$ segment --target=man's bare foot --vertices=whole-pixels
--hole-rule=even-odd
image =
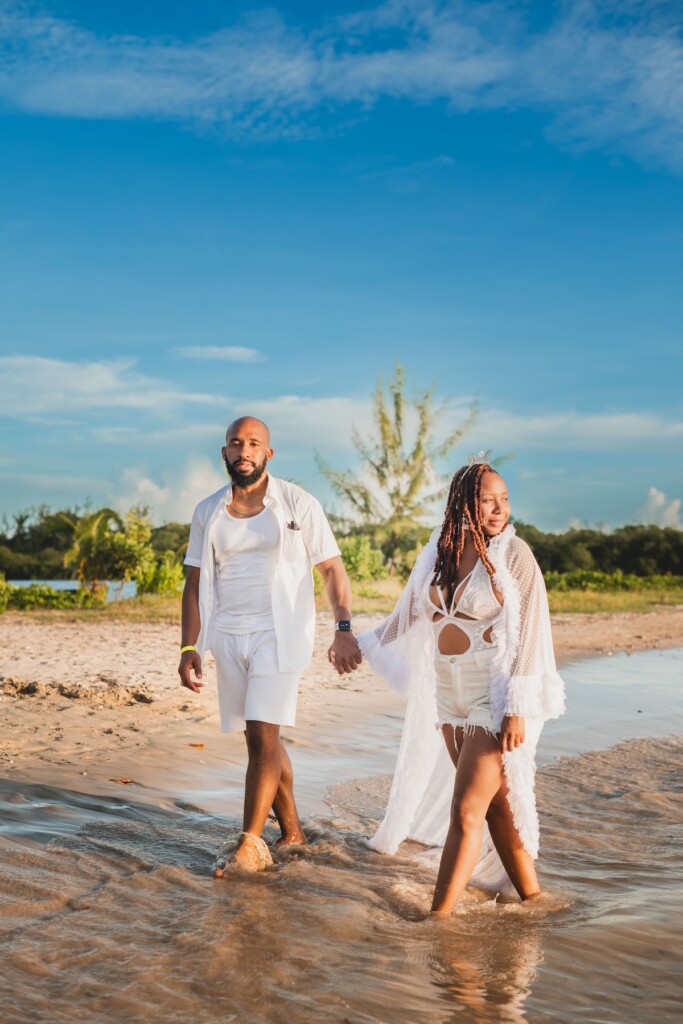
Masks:
[[[216,859],[213,873],[215,878],[223,878],[226,872],[234,869],[253,873],[260,871],[273,864],[272,856],[264,840],[260,837],[246,832],[240,834],[236,847],[231,841],[223,845]]]
[[[308,839],[302,829],[281,835],[272,846],[278,848],[295,845],[304,845],[308,843]]]

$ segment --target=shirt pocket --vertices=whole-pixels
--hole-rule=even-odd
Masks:
[[[283,557],[286,562],[307,562],[307,554],[301,530],[285,525],[284,529],[283,546]]]

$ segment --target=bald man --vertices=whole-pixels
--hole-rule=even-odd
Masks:
[[[294,797],[292,765],[280,737],[280,726],[294,726],[300,676],[311,660],[315,627],[312,566],[321,572],[335,620],[334,638],[327,655],[340,675],[354,670],[362,660],[351,626],[351,587],[334,537],[319,501],[298,486],[270,475],[267,467],[274,454],[267,425],[257,418],[246,416],[229,425],[222,455],[231,482],[196,506],[185,563],[189,568],[182,601],[182,633],[179,672],[182,685],[198,694],[202,687],[202,659],[210,648],[215,659],[221,727],[224,732],[245,731],[248,756],[245,789],[243,829],[235,850],[228,845],[219,852],[214,869],[215,877],[223,877],[227,861],[244,870],[260,870],[273,861],[261,834],[272,806],[282,832],[278,844],[306,843]]]

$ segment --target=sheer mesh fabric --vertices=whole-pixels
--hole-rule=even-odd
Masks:
[[[442,846],[447,832],[455,773],[441,736],[435,730],[436,710],[434,662],[435,640],[429,617],[420,597],[428,575],[433,573],[439,532],[437,528],[420,555],[394,611],[379,626],[358,636],[359,644],[372,669],[385,677],[389,685],[407,698],[405,722],[385,818],[369,845],[381,852],[393,854],[404,839],[413,838],[429,846]],[[526,743],[503,757],[511,810],[523,844],[534,859],[538,851],[538,823],[534,794],[535,752],[543,721],[561,714],[564,709],[564,687],[555,665],[547,600],[541,572],[528,546],[516,536],[511,525],[489,543],[489,556],[496,569],[494,583],[504,602],[492,629],[495,649],[491,685],[491,703],[497,713],[525,715]],[[509,887],[509,881],[486,832],[479,864],[472,879],[475,883],[496,888]]]

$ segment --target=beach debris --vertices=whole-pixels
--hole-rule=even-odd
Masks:
[[[196,743],[189,743],[189,746],[195,748],[204,748],[205,744],[200,742]]]
[[[126,785],[135,784],[135,780],[127,777],[118,777],[114,778],[110,778],[109,781],[114,783]]]

